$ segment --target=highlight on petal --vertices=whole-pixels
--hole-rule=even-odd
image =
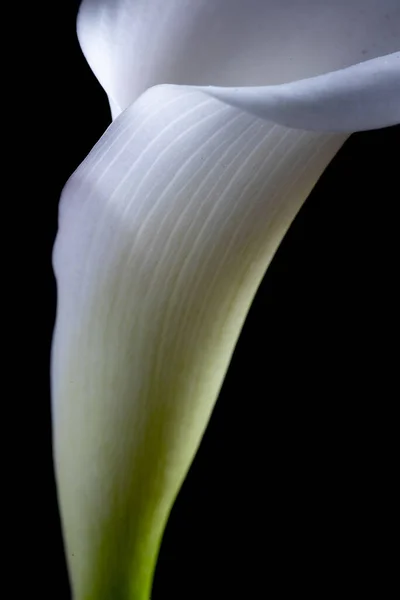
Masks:
[[[52,359],[52,386],[55,462],[67,557],[75,600],[120,598],[147,599],[160,541],[170,509],[201,440],[248,309],[266,269],[290,223],[327,164],[347,137],[343,135],[291,130],[224,104],[201,92],[175,86],[158,86],[151,89],[116,119],[67,184],[62,197],[54,261],[58,290],[58,307]]]
[[[283,84],[343,69],[358,63],[400,51],[400,2],[396,0],[140,0],[83,0],[78,19],[78,34],[81,46],[89,64],[110,98],[114,117],[131,104],[149,87],[160,84],[236,87],[250,86],[255,87]],[[285,90],[278,90],[278,94],[285,96]]]

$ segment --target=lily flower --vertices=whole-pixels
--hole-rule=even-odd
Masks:
[[[52,357],[54,455],[67,558],[75,600],[149,599],[159,546],[170,511],[204,433],[250,305],[269,264],[289,226],[327,165],[352,132],[400,124],[400,2],[389,0],[83,0],[78,17],[78,36],[86,59],[108,95],[114,121],[66,185],[61,200],[54,263],[59,294]]]

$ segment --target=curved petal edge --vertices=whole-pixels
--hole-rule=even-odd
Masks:
[[[228,88],[211,86],[198,88],[214,97],[229,104],[240,108],[260,117],[288,127],[306,130],[342,132],[352,132],[387,127],[400,123],[400,52],[369,60],[338,71],[291,83],[273,86]]]

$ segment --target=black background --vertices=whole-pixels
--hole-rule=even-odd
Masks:
[[[389,545],[394,535],[397,427],[394,411],[398,402],[398,242],[399,160],[395,153],[400,144],[399,127],[353,135],[326,170],[289,231],[265,277],[250,312],[202,445],[175,505],[165,533],[155,577],[153,600],[201,598],[259,597],[282,598],[297,592],[318,598],[341,594],[375,593],[383,598],[396,562]],[[49,357],[57,294],[51,267],[51,252],[57,227],[57,203],[64,183],[104,131],[110,120],[106,97],[81,55],[74,31],[78,2],[60,1],[35,12],[35,26],[25,40],[25,64],[15,58],[22,83],[17,109],[8,110],[5,121],[14,115],[21,129],[11,161],[18,167],[10,202],[17,213],[6,234],[11,236],[4,262],[11,265],[10,285],[5,289],[14,317],[11,339],[4,348],[11,359],[9,403],[16,413],[11,421],[4,419],[6,483],[3,495],[11,504],[4,514],[4,529],[11,528],[10,542],[5,543],[6,557],[5,581],[9,576],[14,598],[33,596],[62,600],[70,597],[58,515],[51,452]]]

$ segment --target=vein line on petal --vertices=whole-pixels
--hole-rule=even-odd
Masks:
[[[82,279],[84,283],[81,289],[81,299],[85,298],[90,282],[89,272],[94,250],[96,245],[95,243],[109,217],[108,206],[113,200],[124,181],[128,178],[137,161],[136,159],[129,169],[121,179],[111,195],[107,199],[107,203],[102,207],[102,211],[97,224],[96,231],[91,240],[85,256]],[[131,145],[135,137],[154,116],[161,113],[166,107],[174,104],[188,94],[182,94],[178,97],[174,97],[171,101],[162,105],[155,103],[157,109],[142,121],[139,121],[139,126],[130,137],[126,143],[120,148],[116,155],[107,165],[99,179],[96,179],[96,185],[92,187],[92,192],[87,199],[87,211],[91,212],[90,201],[94,196],[97,188],[99,184],[111,168],[117,161],[127,147]],[[197,104],[195,108],[190,108],[184,113],[180,114],[178,121],[197,108]],[[156,141],[153,138],[146,148],[141,150],[140,157],[147,151],[149,146]],[[162,131],[165,131],[174,125],[175,120],[167,125]],[[211,99],[205,99],[204,104],[209,103]],[[89,178],[85,175],[85,182]],[[197,93],[193,91],[193,96]],[[84,221],[84,215],[82,217]]]

